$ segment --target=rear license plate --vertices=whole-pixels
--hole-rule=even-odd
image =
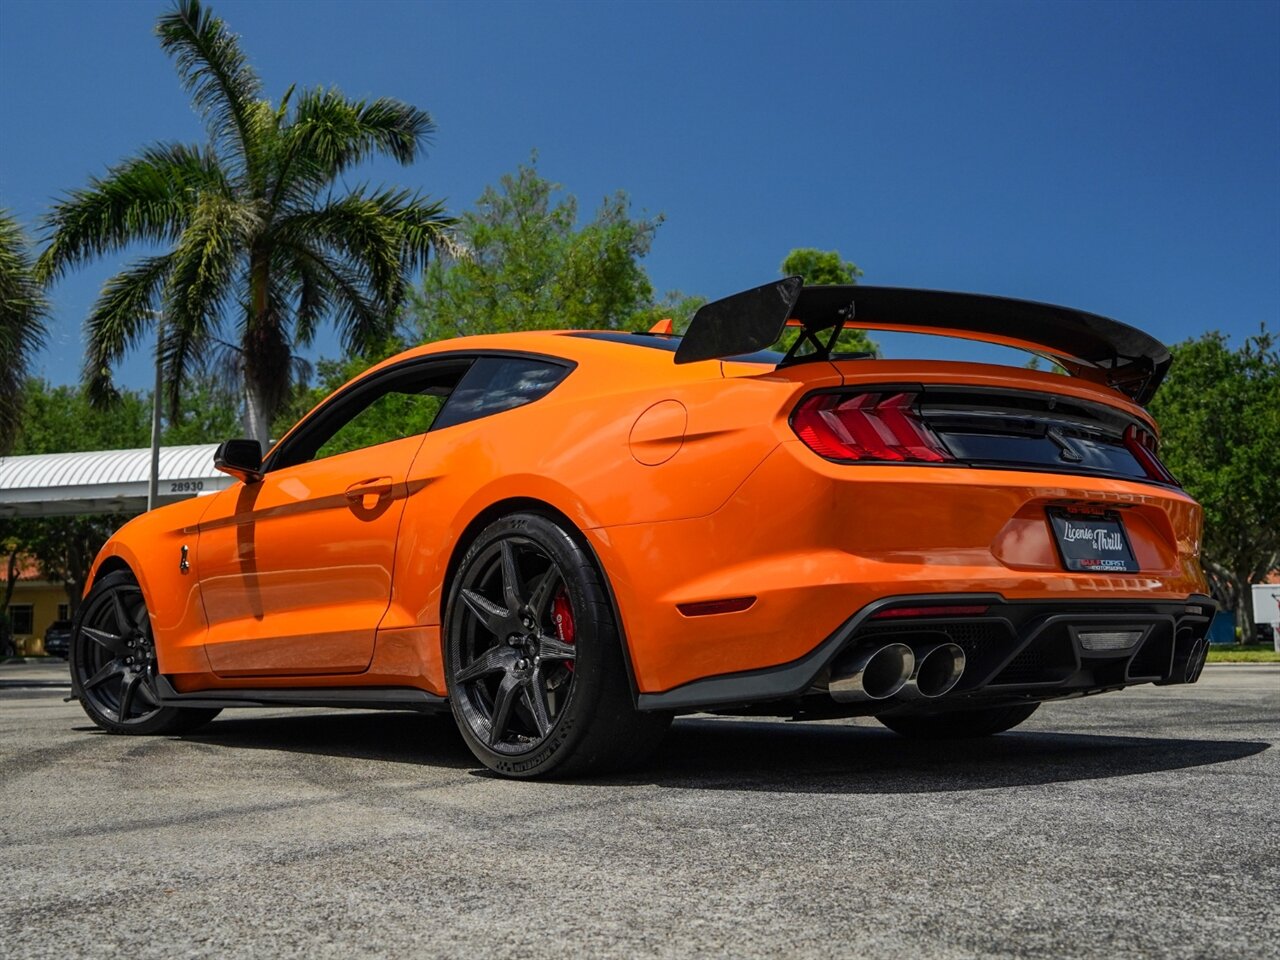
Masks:
[[[1139,569],[1120,518],[1112,514],[1100,515],[1072,513],[1064,510],[1050,509],[1048,514],[1065,568],[1074,571],[1103,573],[1112,572],[1136,573]]]

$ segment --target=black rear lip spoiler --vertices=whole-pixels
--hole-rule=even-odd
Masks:
[[[800,277],[790,277],[707,304],[695,313],[674,359],[677,364],[732,357],[766,348],[780,339],[788,320],[799,321],[802,335],[815,349],[802,359],[829,359],[840,327],[941,334],[1012,346],[1049,357],[1075,376],[1102,383],[1143,404],[1150,400],[1172,363],[1168,348],[1154,337],[1123,323],[1081,310],[1037,302],[985,295],[916,289],[852,285],[804,286]]]

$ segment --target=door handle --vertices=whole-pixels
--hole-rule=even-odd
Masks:
[[[393,482],[391,477],[379,477],[354,483],[346,489],[345,494],[348,500],[354,502],[359,501],[363,509],[370,510],[376,508],[379,501],[392,493]]]

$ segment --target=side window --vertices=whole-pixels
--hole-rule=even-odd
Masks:
[[[313,459],[319,459],[372,446],[413,435],[427,432],[444,403],[444,396],[433,392],[405,392],[394,390],[382,394],[343,425],[318,448]]]
[[[531,403],[549,393],[566,377],[572,367],[550,361],[519,357],[480,357],[461,379],[436,419],[433,430],[466,422]]]
[[[409,361],[400,367],[389,369],[345,388],[312,414],[272,457],[267,469],[271,471],[384,443],[427,432],[474,361],[468,359],[455,360]]]

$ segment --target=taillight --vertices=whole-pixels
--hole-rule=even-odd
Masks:
[[[825,458],[844,461],[936,462],[955,459],[914,410],[916,394],[908,392],[889,393],[838,393],[816,394],[803,401],[793,414],[791,424],[798,437],[812,450]]]
[[[1176,485],[1177,481],[1158,458],[1158,442],[1155,436],[1148,430],[1135,424],[1130,424],[1126,429],[1123,436],[1124,444],[1128,451],[1142,467],[1149,478],[1155,480]]]

